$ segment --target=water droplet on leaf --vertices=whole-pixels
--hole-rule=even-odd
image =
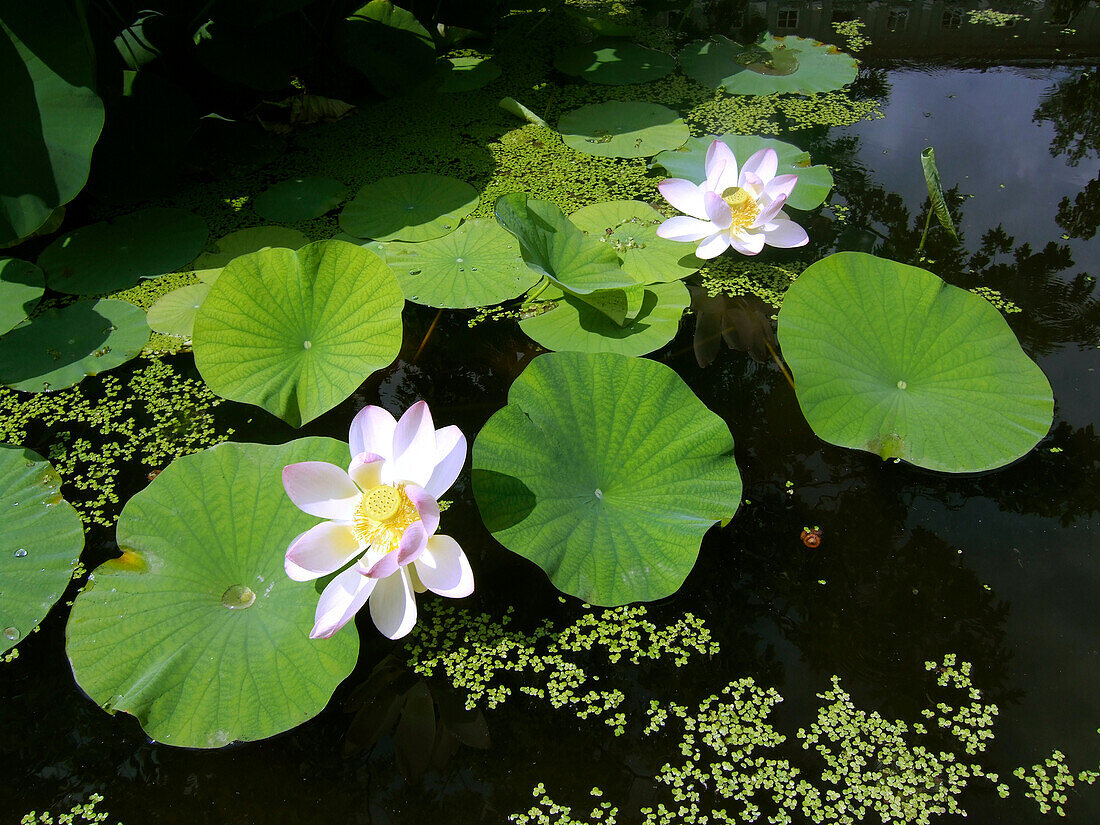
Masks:
[[[249,608],[254,603],[256,598],[255,594],[249,587],[242,585],[233,585],[224,592],[221,598],[222,603],[228,610]]]

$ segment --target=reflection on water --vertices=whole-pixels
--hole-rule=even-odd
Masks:
[[[886,95],[886,119],[841,130],[797,132],[791,138],[836,169],[838,209],[813,217],[814,255],[857,247],[913,263],[927,205],[918,152],[933,144],[962,238],[932,229],[924,264],[957,286],[990,288],[1021,309],[1006,319],[1051,378],[1059,404],[1052,434],[1029,456],[999,472],[952,478],[825,445],[808,428],[766,345],[776,346],[760,306],[698,298],[699,327],[686,322],[677,339],[655,357],[672,365],[734,432],[746,499],[730,528],[709,534],[696,568],[681,592],[651,608],[656,622],[690,611],[704,618],[722,647],[721,655],[677,669],[658,664],[593,670],[627,695],[626,712],[640,714],[651,697],[693,704],[743,674],[778,688],[788,699],[776,718],[788,733],[808,722],[818,693],[837,672],[860,704],[909,719],[924,702],[923,663],[951,651],[976,663],[974,680],[1002,709],[991,762],[1004,773],[1062,748],[1076,767],[1095,767],[1100,749],[1099,651],[1100,621],[1094,607],[1099,567],[1092,547],[1100,504],[1100,439],[1095,430],[1095,378],[1100,312],[1094,291],[1100,256],[1093,241],[1097,161],[1095,73],[1069,68],[964,70],[881,68],[862,82]],[[604,727],[520,698],[484,715],[487,749],[445,747],[449,760],[410,790],[394,763],[436,753],[425,740],[399,754],[383,719],[362,719],[340,712],[354,692],[394,647],[366,632],[357,672],[323,715],[282,737],[216,752],[188,752],[149,743],[131,718],[109,717],[78,693],[65,664],[60,617],[54,613],[17,662],[3,668],[0,746],[9,760],[7,816],[98,789],[124,822],[251,823],[497,823],[530,805],[530,788],[540,781],[580,806],[594,784],[625,812],[647,802],[663,755],[644,748],[636,730],[617,740]],[[420,351],[436,313],[409,306],[403,359],[302,432],[343,436],[350,414],[378,398],[393,411],[426,397],[438,415],[472,435],[505,400],[507,386],[539,350],[509,322],[468,328],[463,317],[446,313]],[[479,589],[468,608],[500,616],[510,604],[528,627],[547,615],[564,625],[576,617],[535,568],[496,545],[477,516],[466,471],[455,486],[448,521],[479,574]],[[1037,818],[1018,790],[1007,804],[978,793],[966,803],[980,822],[1029,822]],[[250,412],[231,422],[242,441],[294,437],[266,416]],[[409,682],[387,694],[389,704],[451,702],[442,684]],[[910,26],[944,13],[942,4],[857,4],[845,6],[889,22],[890,9],[910,9]],[[1087,789],[1069,803],[1069,824],[1097,821],[1100,791]],[[112,536],[100,531],[89,538],[92,563],[110,555]],[[810,550],[798,538],[807,524],[822,527],[822,544]],[[474,722],[447,705],[451,727]],[[749,3],[771,17],[782,12],[777,3]],[[1091,32],[1095,7],[1072,24]],[[840,3],[815,6],[834,14]]]

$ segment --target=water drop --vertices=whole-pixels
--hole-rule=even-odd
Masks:
[[[19,630],[13,626],[9,626],[3,630],[3,636],[10,641],[17,641],[21,635]]]
[[[228,609],[244,609],[250,607],[254,603],[256,598],[255,594],[249,587],[242,585],[233,585],[224,592],[221,598],[221,603]]]
[[[907,387],[907,383],[903,380],[898,380],[897,385],[898,389],[905,390]]]
[[[14,551],[14,556],[18,558],[27,557],[27,550],[24,548],[19,548]]]
[[[602,500],[603,496],[603,493],[601,489],[597,488],[596,488],[594,492],[595,497],[598,499]]]
[[[307,340],[303,342],[303,348],[307,350],[311,349],[312,345],[312,341]]]
[[[418,268],[414,269],[410,269],[409,271],[409,275],[413,276],[418,275],[422,272],[422,270]]]
[[[456,259],[456,263],[463,263],[464,261],[464,259],[460,257],[459,257],[457,258]]]

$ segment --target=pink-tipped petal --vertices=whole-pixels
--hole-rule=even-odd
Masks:
[[[326,462],[308,461],[289,465],[283,468],[282,478],[285,491],[295,505],[304,512],[320,518],[348,521],[352,518],[360,497],[360,490],[344,470]]]
[[[396,427],[393,439],[393,460],[383,467],[383,479],[385,483],[406,482],[422,486],[428,483],[435,465],[435,430],[430,411],[425,401],[418,401],[403,414]]]
[[[798,176],[793,174],[775,177],[766,184],[760,196],[766,199],[789,198],[798,183]]]
[[[458,543],[452,537],[439,535],[429,539],[426,549],[414,563],[414,568],[424,586],[436,594],[451,598],[463,598],[473,592],[474,582],[472,570],[466,557]]]
[[[405,493],[413,504],[417,511],[427,536],[433,535],[438,528],[440,517],[439,506],[436,499],[424,489],[415,485],[410,484],[405,486]]]
[[[399,566],[414,561],[423,552],[430,535],[422,522],[414,522],[403,533],[396,552],[389,554],[397,556]]]
[[[690,181],[682,179],[665,179],[658,184],[658,188],[662,195],[672,206],[688,215],[701,219],[705,217],[705,210],[703,204],[703,189],[698,185]]]
[[[732,214],[729,205],[717,194],[713,192],[708,192],[704,194],[704,204],[709,218],[714,229],[728,229],[732,221]]]
[[[349,434],[351,452],[353,456],[364,452],[376,454],[388,460],[393,458],[392,446],[396,421],[390,413],[381,407],[370,405],[360,410],[352,421]]]
[[[793,221],[787,220],[777,220],[771,225],[776,228],[766,227],[766,240],[769,245],[780,248],[790,248],[799,247],[807,244],[809,239],[805,229]]]
[[[354,565],[334,578],[324,590],[318,602],[315,617],[315,624],[309,635],[314,639],[330,637],[351,620],[367,601],[375,588],[375,580],[363,576]]]
[[[695,254],[698,258],[705,259],[712,259],[723,253],[729,247],[729,233],[726,231],[720,231],[711,235],[703,240],[696,249]]]
[[[467,443],[465,437],[457,426],[453,425],[436,430],[436,463],[430,479],[423,488],[437,500],[451,487],[464,465],[467,452]]]
[[[705,188],[712,191],[716,189],[721,179],[737,179],[737,161],[730,147],[721,140],[715,139],[707,149],[705,164],[706,181]]]
[[[747,233],[740,236],[733,236],[729,244],[738,252],[745,255],[755,255],[762,251],[765,241],[765,235],[761,232]]]
[[[410,632],[415,624],[417,616],[415,598],[409,575],[402,567],[393,575],[378,581],[369,601],[370,614],[377,628],[382,634],[391,639],[402,638]]]
[[[780,212],[786,201],[786,196],[781,196],[775,200],[761,210],[755,221],[751,225],[753,228],[763,226],[771,222]]]
[[[325,521],[302,533],[292,541],[285,556],[284,567],[289,578],[296,581],[308,581],[337,571],[361,551],[358,541],[348,525],[330,521]]]
[[[362,491],[367,491],[381,484],[382,468],[385,462],[384,458],[376,454],[370,453],[359,453],[352,460],[349,466],[348,475]]]
[[[664,221],[657,229],[658,236],[670,240],[684,242],[694,242],[712,233],[714,228],[711,222],[685,216],[677,216]]]
[[[742,168],[741,179],[765,185],[775,177],[778,167],[778,154],[773,148],[766,148],[758,151],[748,158]]]
[[[381,579],[392,575],[400,566],[397,550],[383,552],[379,558],[374,552],[368,552],[357,565],[361,574],[374,579]]]

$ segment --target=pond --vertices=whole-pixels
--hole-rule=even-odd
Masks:
[[[0,524],[0,625],[14,614],[20,563],[49,555],[73,579],[35,629],[15,629],[0,667],[0,751],[5,754],[3,821],[38,823],[93,800],[74,820],[137,823],[449,823],[942,822],[966,812],[973,821],[1090,823],[1100,818],[1100,655],[1097,396],[1100,161],[1100,9],[1093,3],[565,3],[411,8],[436,37],[399,8],[363,19],[385,28],[328,55],[324,37],[356,9],[320,0],[277,4],[249,24],[215,11],[193,54],[153,47],[174,13],[155,11],[123,41],[156,53],[126,74],[131,94],[102,90],[108,114],[86,188],[38,238],[16,226],[8,255],[46,270],[45,300],[0,342],[0,442],[35,451],[59,472],[20,494],[81,515],[84,549],[60,519]],[[296,512],[278,480],[284,465],[313,459],[347,466],[350,423],[367,404],[400,414],[426,400],[436,427],[458,425],[472,449],[452,487],[419,470],[408,470],[441,506],[440,530],[461,544],[476,586],[464,599],[420,593],[412,635],[386,639],[380,597],[329,639],[307,637],[321,585],[292,583],[282,571],[288,538],[331,516]],[[588,284],[671,242],[645,232],[676,213],[657,184],[702,160],[715,135],[726,135],[740,165],[770,137],[798,148],[779,158],[822,196],[790,212],[809,242],[701,260],[685,242],[651,280],[603,282],[624,298],[594,306]],[[946,321],[978,318],[991,343],[979,357],[1011,359],[1005,393],[1032,374],[1017,410],[961,406],[872,438],[838,436],[810,390],[821,361],[843,360],[862,335],[884,353],[933,329],[959,386],[984,382],[973,343]],[[305,303],[328,320],[301,346],[335,353],[336,372],[283,385],[259,353],[294,335]],[[620,136],[624,108],[592,127],[577,110],[616,101],[648,108],[646,131]],[[884,283],[924,278],[889,261],[933,272],[925,308],[865,309],[903,300]],[[546,517],[547,491],[625,475],[633,488],[593,492]],[[440,92],[417,84],[423,50],[457,59]],[[717,81],[767,86],[717,90],[705,56],[768,31],[778,38],[736,48]],[[232,580],[239,555],[255,551],[278,576]],[[400,504],[375,499],[356,510],[389,525]],[[112,71],[101,32],[115,25],[91,18],[101,74]],[[1036,363],[1054,392],[1053,421],[1034,389]],[[639,200],[628,213],[575,214],[585,206]],[[53,317],[47,357],[26,330]],[[195,604],[220,597],[217,622],[195,621]],[[855,79],[827,80],[850,55],[861,61]],[[229,626],[243,616],[255,622],[239,648]],[[218,239],[261,224],[278,228],[257,238]],[[319,299],[301,297],[305,269],[315,274]],[[717,192],[732,210],[757,191]],[[110,317],[106,332],[96,326],[69,308]],[[114,220],[104,239],[75,230]],[[464,255],[494,274],[474,279]],[[166,310],[160,298],[197,285]],[[93,308],[74,294],[121,302]]]

